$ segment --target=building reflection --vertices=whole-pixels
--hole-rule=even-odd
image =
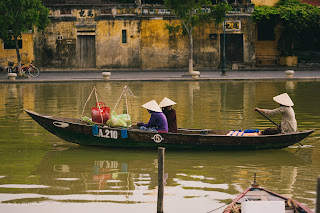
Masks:
[[[26,108],[35,111],[43,113],[69,117],[78,118],[82,113],[83,108],[93,87],[95,85],[104,101],[111,110],[115,109],[118,114],[126,113],[128,107],[132,122],[144,121],[148,121],[149,115],[146,110],[141,107],[141,105],[153,99],[159,102],[165,97],[172,99],[177,103],[174,107],[177,113],[177,118],[178,126],[182,128],[204,128],[235,129],[256,128],[257,124],[257,118],[262,118],[252,110],[256,107],[276,107],[277,105],[273,103],[272,97],[285,91],[270,82],[258,83],[260,82],[240,82],[234,81],[230,82],[210,81],[190,81],[186,82],[125,82],[75,83],[62,86],[57,84],[8,84],[1,87],[4,92],[0,102],[5,103],[16,98],[15,105],[18,101],[20,109]],[[121,94],[125,85],[129,87],[134,96],[126,96],[126,99],[121,99],[116,109],[115,106]],[[95,106],[96,99],[91,97],[84,112],[87,117],[91,117],[91,108]],[[295,87],[296,82],[290,81],[283,82],[288,93],[293,92]]]

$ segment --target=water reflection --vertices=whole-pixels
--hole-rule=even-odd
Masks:
[[[125,85],[128,85],[136,97],[129,97],[129,111],[133,122],[149,119],[149,115],[140,105],[154,99],[160,102],[164,97],[168,97],[178,103],[175,107],[177,112],[178,126],[184,128],[241,129],[271,127],[271,123],[253,111],[254,107],[269,108],[278,107],[271,97],[287,91],[295,103],[294,107],[299,129],[316,129],[315,133],[301,142],[310,146],[301,147],[297,146],[281,150],[273,150],[254,152],[196,152],[188,151],[174,152],[166,149],[165,170],[166,174],[165,205],[166,212],[207,212],[227,203],[245,188],[249,186],[253,178],[253,173],[257,173],[259,184],[278,193],[292,197],[305,204],[312,209],[315,204],[315,193],[316,177],[320,174],[319,123],[320,115],[318,109],[320,102],[320,82],[298,82],[294,81],[274,82],[209,82],[128,82],[124,83],[114,82],[57,84],[0,84],[0,91],[0,176],[0,209],[10,208],[5,204],[18,204],[41,203],[45,205],[38,212],[48,209],[49,204],[55,203],[72,205],[82,203],[88,204],[93,201],[110,205],[103,205],[101,212],[109,211],[126,212],[136,210],[136,212],[156,212],[157,184],[157,155],[156,151],[97,149],[77,146],[67,143],[47,132],[21,111],[25,108],[43,113],[76,118],[81,114],[83,106],[93,87],[96,86],[108,106],[113,109]],[[121,113],[125,108],[122,102],[116,110]],[[88,112],[95,103],[92,99],[89,103]],[[76,210],[85,212],[88,208],[82,206]],[[280,123],[280,117],[276,117],[272,120]],[[14,205],[9,207],[15,209]],[[29,211],[34,212],[34,208]]]
[[[294,91],[296,82],[292,81],[288,81],[285,83],[286,89],[288,92],[293,92]]]
[[[138,188],[145,187],[145,193],[150,194],[156,193],[157,183],[157,155],[156,151],[135,151],[113,150],[100,150],[91,148],[77,147],[62,151],[51,151],[46,154],[37,168],[29,177],[42,186],[48,187],[31,187],[41,189],[40,195],[46,196],[64,194],[75,195],[86,193],[104,195],[122,196],[124,193],[134,195],[134,190]],[[269,188],[274,188],[281,182],[282,187],[281,192],[292,192],[295,178],[297,178],[297,167],[308,164],[305,159],[287,151],[281,150],[266,152],[244,152],[234,153],[228,152],[211,154],[211,152],[177,152],[167,151],[165,165],[167,176],[166,183],[166,187],[179,187],[183,188],[184,194],[175,196],[189,196],[189,190],[202,191],[207,191],[209,197],[211,192],[218,191],[228,194],[235,194],[239,192],[235,187],[245,188],[251,183],[254,171],[258,173],[258,179],[260,184]],[[144,199],[140,200],[129,198],[125,202],[145,202]],[[0,188],[19,188],[19,187],[5,187]],[[32,180],[30,184],[36,184]],[[264,161],[267,157],[268,162]],[[26,187],[20,187],[21,190]],[[74,202],[78,199],[74,198]]]

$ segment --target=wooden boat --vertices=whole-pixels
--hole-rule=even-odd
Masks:
[[[273,212],[282,213],[314,213],[310,209],[305,206],[294,199],[290,199],[263,188],[260,188],[258,183],[254,182],[251,187],[247,189],[236,197],[227,207],[222,213],[251,213],[255,212],[264,213],[275,213]]]
[[[140,131],[137,126],[127,128],[113,128],[102,125],[93,125],[85,122],[79,119],[65,118],[40,114],[24,109],[27,114],[48,131],[57,136],[69,142],[87,146],[123,147],[128,148],[152,148],[163,147],[171,149],[185,149],[208,150],[254,150],[279,149],[287,147],[300,141],[312,133],[314,130],[301,131],[288,134],[249,136],[227,136],[228,130],[193,129],[179,129],[177,133],[161,133],[149,131]]]

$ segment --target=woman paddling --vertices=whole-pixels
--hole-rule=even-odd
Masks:
[[[291,99],[287,93],[284,93],[274,97],[273,98],[274,101],[280,104],[280,107],[272,110],[255,108],[255,110],[257,110],[268,115],[272,115],[281,113],[282,115],[282,119],[281,124],[279,129],[278,127],[272,128],[268,128],[260,133],[267,135],[266,134],[270,135],[271,134],[287,133],[296,132],[297,130],[297,122],[295,118],[295,113],[292,107],[294,104]]]

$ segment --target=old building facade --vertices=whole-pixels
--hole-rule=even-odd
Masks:
[[[169,34],[168,30],[165,28],[166,24],[171,24],[179,22],[172,12],[160,4],[144,4],[140,2],[129,4],[114,4],[110,3],[104,4],[100,1],[80,4],[80,2],[59,4],[55,2],[43,1],[50,10],[50,17],[51,23],[44,33],[35,35],[35,57],[42,67],[73,68],[128,68],[151,69],[182,69],[188,67],[188,38],[180,33]],[[249,14],[253,11],[253,5],[249,4],[240,5],[236,4],[232,12],[227,15],[226,44],[227,63],[237,63],[252,66],[255,62],[254,58],[255,52],[254,46],[255,36],[254,24]],[[201,26],[195,30],[194,39],[194,62],[195,68],[208,69],[219,67],[221,62],[222,35],[223,31],[222,24],[216,26],[213,22]]]
[[[21,54],[27,57],[22,57],[23,63],[28,63],[34,59],[36,64],[42,69],[49,69],[98,68],[105,69],[186,69],[188,65],[188,37],[178,33],[169,34],[165,26],[179,22],[170,9],[165,8],[160,1],[138,1],[126,3],[114,2],[103,0],[86,1],[82,0],[62,0],[58,1],[42,0],[45,6],[50,9],[50,23],[44,32],[35,32],[31,34],[23,34]],[[263,4],[262,0],[230,0],[230,4],[234,8],[226,16],[225,34],[226,38],[226,58],[228,67],[233,64],[250,67],[255,66],[259,58],[265,58],[265,53],[261,53],[265,46],[273,46],[275,49],[270,49],[267,57],[277,54],[275,42],[258,42],[256,24],[251,17],[255,4]],[[222,62],[223,34],[223,24],[217,25],[213,22],[196,27],[194,34],[194,69],[213,69],[221,67]],[[6,58],[14,58],[14,50],[3,50],[1,52],[1,63],[5,63]]]

